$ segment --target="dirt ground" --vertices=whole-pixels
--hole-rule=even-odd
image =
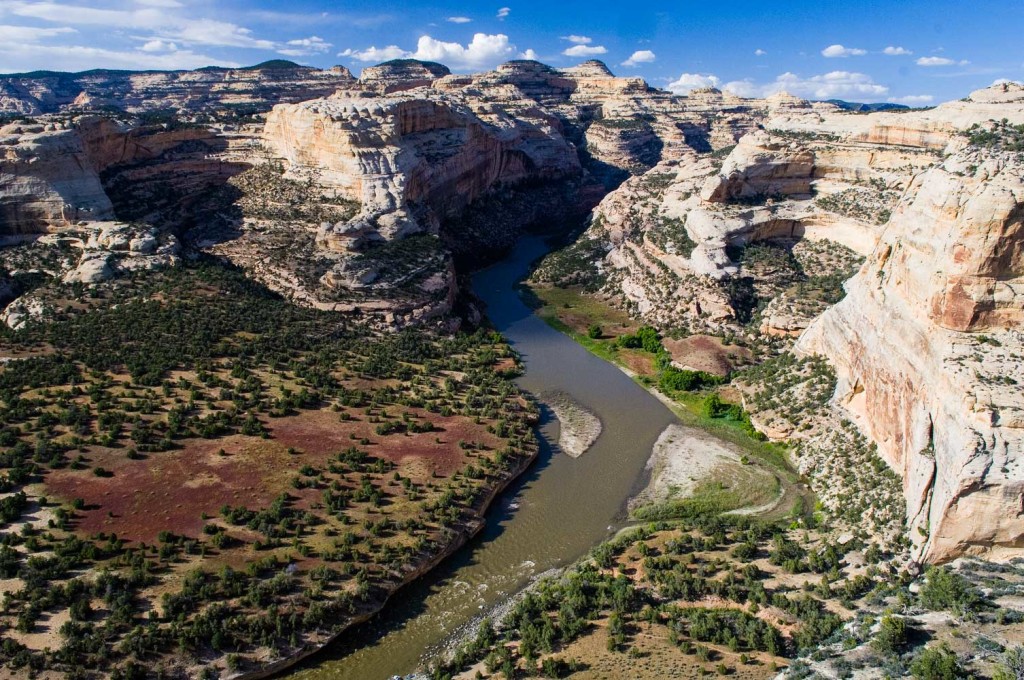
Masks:
[[[726,375],[737,367],[750,361],[751,355],[749,350],[734,345],[724,346],[720,338],[706,335],[694,335],[678,340],[667,338],[663,339],[663,344],[672,357],[673,361],[687,369],[703,371],[717,375]]]
[[[268,421],[273,437],[269,439],[242,435],[182,441],[182,449],[142,454],[139,460],[128,459],[126,449],[92,448],[85,455],[85,469],[61,469],[50,472],[45,479],[45,494],[61,500],[83,499],[86,507],[78,513],[77,528],[88,534],[107,532],[126,540],[153,544],[164,529],[180,535],[197,537],[206,522],[202,516],[216,517],[224,505],[263,508],[285,490],[299,499],[299,508],[315,502],[320,492],[315,489],[294,490],[289,483],[303,466],[322,467],[328,458],[356,444],[371,455],[397,463],[400,474],[418,479],[449,476],[466,463],[466,452],[459,448],[460,441],[496,446],[499,441],[481,426],[463,419],[428,414],[437,431],[424,433],[397,433],[382,437],[373,432],[375,425],[364,420],[340,421],[338,414],[326,409]],[[99,466],[113,474],[99,478],[92,470]],[[369,446],[358,445],[362,436],[370,440]]]

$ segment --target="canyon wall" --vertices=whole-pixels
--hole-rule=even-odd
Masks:
[[[923,111],[854,114],[780,94],[763,102],[758,130],[748,131],[722,155],[682,150],[630,179],[603,200],[573,253],[595,257],[593,271],[584,275],[555,261],[536,274],[541,281],[588,282],[635,315],[664,329],[787,340],[770,351],[792,347],[799,355],[823,354],[834,367],[839,381],[834,404],[874,441],[882,458],[902,476],[913,555],[924,562],[944,561],[964,553],[996,555],[1024,546],[1024,409],[1022,249],[1024,245],[1021,132],[1012,126],[1024,123],[1024,88],[1008,83],[974,93],[968,98]],[[856,255],[867,258],[839,303],[815,293],[814,285],[838,275],[837,263]],[[758,263],[743,254],[763,242],[783,244],[773,252],[788,252],[796,272],[777,269],[786,261]],[[809,439],[815,433],[771,428],[779,436]]]
[[[341,87],[349,86],[356,81],[345,67],[337,66],[324,71],[284,61],[274,61],[249,68],[233,69],[214,67],[189,71],[148,71],[144,72],[97,70],[78,73],[46,72],[0,75],[0,114],[37,115],[108,108],[134,113],[169,109],[181,112],[221,112],[226,108],[235,107],[248,111],[265,111],[280,101],[300,101],[330,95]]]
[[[797,351],[827,355],[840,376],[836,397],[878,445],[881,454],[903,477],[914,553],[923,561],[944,561],[965,553],[1001,554],[1024,545],[1024,362],[1024,161],[1019,152],[1003,152],[998,137],[1012,138],[1006,126],[991,122],[997,141],[980,148],[962,137],[951,140],[945,160],[917,176],[860,272],[847,284],[848,296],[817,319],[799,340]],[[991,115],[1018,124],[1024,123],[1024,90],[1013,86],[972,94],[986,111],[961,123]],[[971,102],[959,102],[953,108],[960,114]],[[993,99],[1003,107],[992,111]]]

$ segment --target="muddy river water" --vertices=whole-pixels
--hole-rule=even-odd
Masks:
[[[660,433],[675,420],[670,410],[617,368],[603,361],[532,314],[516,293],[516,283],[527,273],[531,262],[548,251],[543,239],[528,236],[505,260],[473,276],[474,291],[487,303],[487,316],[521,354],[527,371],[518,384],[535,395],[562,391],[601,419],[604,430],[588,452],[575,459],[557,451],[558,423],[547,414],[540,426],[541,452],[534,466],[498,498],[488,514],[486,527],[475,539],[430,574],[396,595],[382,614],[288,675],[297,680],[380,680],[412,673],[457,631],[516,593],[542,572],[574,562],[624,523],[625,503],[643,474],[644,466]]]

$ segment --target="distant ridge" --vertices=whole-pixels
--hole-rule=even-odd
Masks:
[[[28,72],[8,73],[0,73],[0,78],[4,79],[21,78],[52,78],[134,74],[186,72],[191,71],[201,72],[224,71],[258,71],[281,70],[319,70],[314,67],[304,66],[290,60],[278,59],[273,59],[249,66],[239,67],[218,66],[214,65],[191,69],[93,69],[77,72],[42,70]]]
[[[856,112],[869,112],[899,110],[907,110],[911,108],[905,105],[884,102],[878,103],[866,103],[852,102],[836,99],[829,99],[824,102],[833,104],[844,110]]]

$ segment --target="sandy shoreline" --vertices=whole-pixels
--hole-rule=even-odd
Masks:
[[[656,441],[646,467],[649,474],[649,483],[628,502],[630,511],[640,506],[692,495],[700,481],[713,477],[717,470],[742,465],[741,452],[700,429],[673,423],[665,429]]]

